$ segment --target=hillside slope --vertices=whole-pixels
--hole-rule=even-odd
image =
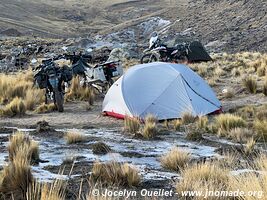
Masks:
[[[170,35],[173,37],[188,37],[200,40],[212,51],[225,51],[229,52],[246,51],[257,51],[266,52],[267,48],[266,30],[267,28],[267,4],[265,0],[257,0],[253,1],[243,0],[224,0],[220,1],[214,0],[134,0],[114,0],[110,1],[84,0],[49,0],[45,1],[41,0],[36,1],[32,0],[1,0],[0,9],[0,34],[5,35],[36,35],[40,36],[61,38],[74,37],[87,37],[92,38],[93,35],[105,35],[120,32],[120,37],[129,33],[127,32],[134,30],[134,41],[141,43],[147,42],[147,40],[154,27],[150,28],[145,35],[143,29],[136,31],[136,27],[147,26],[153,17],[160,17],[171,22],[161,31],[163,35]]]

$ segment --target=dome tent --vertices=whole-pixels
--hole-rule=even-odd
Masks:
[[[124,118],[125,116],[136,117],[143,119],[149,114],[152,114],[160,120],[168,119],[181,118],[183,113],[188,112],[195,116],[201,116],[220,110],[221,104],[208,84],[198,75],[185,65],[179,64],[156,62],[152,63],[137,65],[131,68],[111,86],[104,99],[102,110],[105,114],[118,118]]]

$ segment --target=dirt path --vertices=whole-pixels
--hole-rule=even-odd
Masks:
[[[52,126],[58,128],[86,128],[90,127],[94,128],[109,127],[118,127],[122,126],[123,122],[122,120],[118,120],[108,117],[102,116],[101,109],[102,101],[97,101],[90,111],[86,109],[87,103],[85,102],[69,102],[65,104],[65,110],[63,113],[55,112],[41,114],[37,114],[33,112],[27,112],[27,115],[23,117],[5,118],[0,118],[0,126],[8,126],[27,127],[31,127],[35,125],[39,121],[44,120],[48,122]]]

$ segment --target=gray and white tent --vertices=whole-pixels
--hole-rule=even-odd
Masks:
[[[107,93],[104,100],[102,110],[107,115],[119,118],[124,118],[125,116],[136,117],[143,119],[149,114],[156,116],[158,120],[181,118],[182,114],[186,112],[189,112],[195,116],[201,116],[221,110],[221,104],[212,90],[206,82],[198,75],[185,65],[181,64],[156,62],[152,63],[137,65],[132,67],[121,77],[114,83]]]

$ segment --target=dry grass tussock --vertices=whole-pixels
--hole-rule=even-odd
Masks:
[[[224,159],[220,159],[220,158],[216,161],[216,165],[217,164],[221,167],[233,170],[238,169],[236,168],[240,166],[240,155],[237,153],[230,152],[226,152],[222,154],[223,158]]]
[[[175,147],[171,149],[167,154],[162,156],[160,160],[161,162],[161,164],[164,168],[175,171],[179,171],[185,168],[188,164],[191,158],[190,154],[187,152],[180,149],[176,147]]]
[[[247,142],[244,147],[244,151],[245,155],[249,155],[253,153],[255,148],[256,142],[253,138],[250,138]]]
[[[87,87],[81,85],[79,76],[77,76],[72,79],[71,85],[67,94],[66,95],[66,100],[69,101],[79,100],[84,101],[88,101],[90,105],[93,105],[95,98],[95,94],[93,88]]]
[[[199,117],[197,121],[197,128],[201,130],[207,130],[208,126],[209,120],[207,116],[201,116],[203,117]]]
[[[96,142],[98,143],[94,143],[92,147],[92,150],[94,154],[105,154],[111,151],[111,148],[106,144],[102,142]]]
[[[256,110],[254,106],[248,105],[244,107],[238,109],[236,113],[237,113],[238,116],[240,116],[245,119],[251,118],[255,116],[256,112]]]
[[[78,143],[85,142],[87,139],[86,135],[83,135],[85,134],[78,132],[70,131],[66,133],[64,137],[68,145],[69,144],[73,144]]]
[[[20,76],[18,75],[2,75],[4,74],[0,75],[0,91],[2,101],[9,101],[9,102],[15,97],[21,97],[21,98],[25,97],[26,93],[27,90],[33,85],[32,82],[29,82],[23,79],[20,80]]]
[[[126,116],[124,120],[124,131],[128,132],[132,134],[135,134],[139,132],[141,124],[139,119],[135,118],[133,118]]]
[[[238,68],[234,68],[233,70],[232,68],[231,74],[236,77],[240,76],[241,74],[241,70]]]
[[[217,82],[217,77],[212,77],[208,79],[207,82],[209,85],[209,86],[213,87],[211,86],[216,86]]]
[[[208,81],[211,86],[215,85],[217,80],[223,76],[228,76],[230,75],[238,78],[242,75],[254,74],[257,72],[258,77],[264,77],[266,73],[267,65],[267,58],[266,60],[267,55],[256,52],[241,52],[243,53],[230,54],[224,53],[216,54],[212,55],[213,62],[193,64],[189,66]]]
[[[36,106],[42,102],[44,102],[45,95],[43,90],[40,90],[35,88],[31,88],[26,91],[26,94],[24,100],[25,105],[27,110],[31,110],[31,111],[35,109]]]
[[[195,124],[191,124],[185,127],[186,139],[188,140],[195,141],[199,141],[203,139],[202,134],[207,130],[203,129],[199,129],[197,125]]]
[[[28,158],[27,157],[23,151],[20,151],[15,154],[13,161],[8,164],[8,165],[4,167],[2,174],[2,181],[0,187],[0,193],[4,195],[7,198],[13,196],[13,199],[26,199],[25,196],[27,189],[32,182],[33,182],[33,178],[30,167]]]
[[[177,120],[173,120],[173,124],[174,130],[179,131],[181,130],[182,122],[180,119],[175,119]]]
[[[143,129],[142,134],[145,139],[150,139],[155,138],[156,134],[157,136],[158,131],[156,125],[157,124],[151,123],[146,123]]]
[[[266,67],[259,67],[257,70],[257,74],[260,78],[261,77],[266,75]]]
[[[25,72],[21,72],[15,75],[7,75],[1,74],[0,77],[0,103],[4,104],[8,104],[14,100],[14,98],[18,98],[22,100],[27,110],[33,110],[36,105],[37,105],[44,100],[43,97],[44,99],[43,91],[34,87],[33,86],[33,74],[31,70],[29,70]]]
[[[3,195],[4,199],[10,199],[11,196],[14,199],[26,199],[26,194],[28,189],[33,181],[33,176],[32,176],[30,164],[35,161],[39,161],[39,148],[37,143],[31,140],[28,136],[21,132],[17,132],[10,137],[10,142],[8,146],[9,157],[9,161],[8,165],[4,167],[2,174],[2,180],[0,184],[0,193]]]
[[[29,136],[22,132],[17,132],[10,136],[9,141],[8,149],[9,155],[9,160],[13,162],[16,157],[16,154],[22,152],[23,152],[26,157],[29,161],[30,162],[38,162],[39,160],[39,147],[38,143],[30,139]]]
[[[219,66],[217,66],[214,71],[214,74],[219,77],[224,75],[227,73]]]
[[[260,173],[250,172],[240,174],[235,176],[231,176],[230,180],[229,181],[229,188],[234,191],[236,190],[243,191],[247,194],[250,191],[256,191],[258,192],[253,195],[247,195],[242,197],[242,199],[247,200],[253,200],[260,199],[264,198],[267,193],[267,175],[265,172],[267,171],[267,159],[266,155],[261,155],[256,161],[256,165],[255,169],[257,169],[265,173]]]
[[[265,76],[267,71],[266,72],[267,68],[267,60],[266,56],[257,60],[252,63],[251,62],[251,66],[257,71],[257,75],[260,76],[258,77]]]
[[[242,143],[246,142],[253,137],[255,137],[255,135],[253,131],[254,130],[251,130],[247,128],[243,128],[237,127],[239,128],[234,128],[230,130],[228,135],[226,136],[228,137],[236,142],[238,142]]]
[[[145,123],[157,123],[158,122],[157,118],[153,115],[152,114],[148,114],[145,118]]]
[[[227,190],[229,178],[229,171],[225,168],[221,168],[218,164],[212,163],[203,163],[205,164],[199,163],[201,164],[195,164],[186,168],[183,170],[181,172],[182,179],[177,183],[176,188],[177,191],[180,196],[182,191],[201,191],[205,192],[206,190],[217,191]],[[196,197],[193,199],[203,199],[203,197]]]
[[[145,122],[144,127],[142,131],[142,134],[144,138],[149,139],[153,138],[157,135],[158,131],[157,126],[157,120],[153,115],[149,115],[145,118]]]
[[[267,120],[267,108],[264,108],[264,106],[260,106],[262,107],[259,107],[257,113],[256,114],[256,118],[259,120],[263,120],[261,121],[266,120]]]
[[[204,63],[199,63],[197,64],[191,64],[190,67],[195,71],[202,77],[207,77],[211,75],[212,73],[212,71],[210,67]]]
[[[204,65],[203,65],[197,68],[197,70],[199,75],[203,77],[206,77],[208,74],[209,73],[208,66]]]
[[[219,132],[217,133],[220,134],[224,135],[226,134],[232,129],[240,127],[245,127],[246,125],[246,123],[244,119],[238,116],[232,114],[226,113],[228,114],[221,114],[215,117],[215,125],[217,128]]]
[[[4,107],[5,108],[0,109],[0,116],[6,117],[10,117],[19,116],[25,115],[26,111],[26,107],[22,99],[17,97],[15,97],[11,102]]]
[[[255,94],[257,91],[257,85],[258,87],[257,83],[257,80],[252,76],[247,76],[249,77],[245,77],[243,80],[243,84],[245,88],[246,88],[248,92]]]
[[[34,111],[39,114],[42,113],[48,113],[53,111],[56,110],[56,105],[55,107],[54,103],[48,104],[43,103],[37,107]]]
[[[137,169],[136,169],[132,166],[126,163],[125,162],[124,164],[113,161],[106,163],[95,162],[93,166],[92,172],[91,179],[93,182],[97,182],[104,185],[123,186],[131,187],[134,186],[139,186],[140,182],[141,182],[141,178],[139,174]]]
[[[65,194],[66,188],[66,184],[63,180],[57,179],[50,184],[48,183],[43,183],[35,181],[31,183],[31,184],[28,188],[26,194],[26,199],[29,200],[65,200],[66,192]]]
[[[265,141],[266,143],[267,139],[267,121],[266,119],[264,120],[255,120],[255,123],[254,121],[253,127],[257,135],[257,139],[260,140]]]
[[[0,173],[1,176],[0,181],[0,199],[16,199],[39,200],[43,200],[47,199],[52,200],[61,200],[65,199],[65,195],[66,185],[62,180],[56,180],[52,183],[41,183],[33,178],[30,165],[33,158],[37,159],[37,156],[39,160],[38,144],[30,139],[29,137],[21,132],[17,132],[10,137],[10,143],[8,147],[10,162],[4,168]]]
[[[192,113],[188,112],[184,112],[183,114],[182,112],[181,121],[182,124],[187,124],[195,122],[196,118]]]

